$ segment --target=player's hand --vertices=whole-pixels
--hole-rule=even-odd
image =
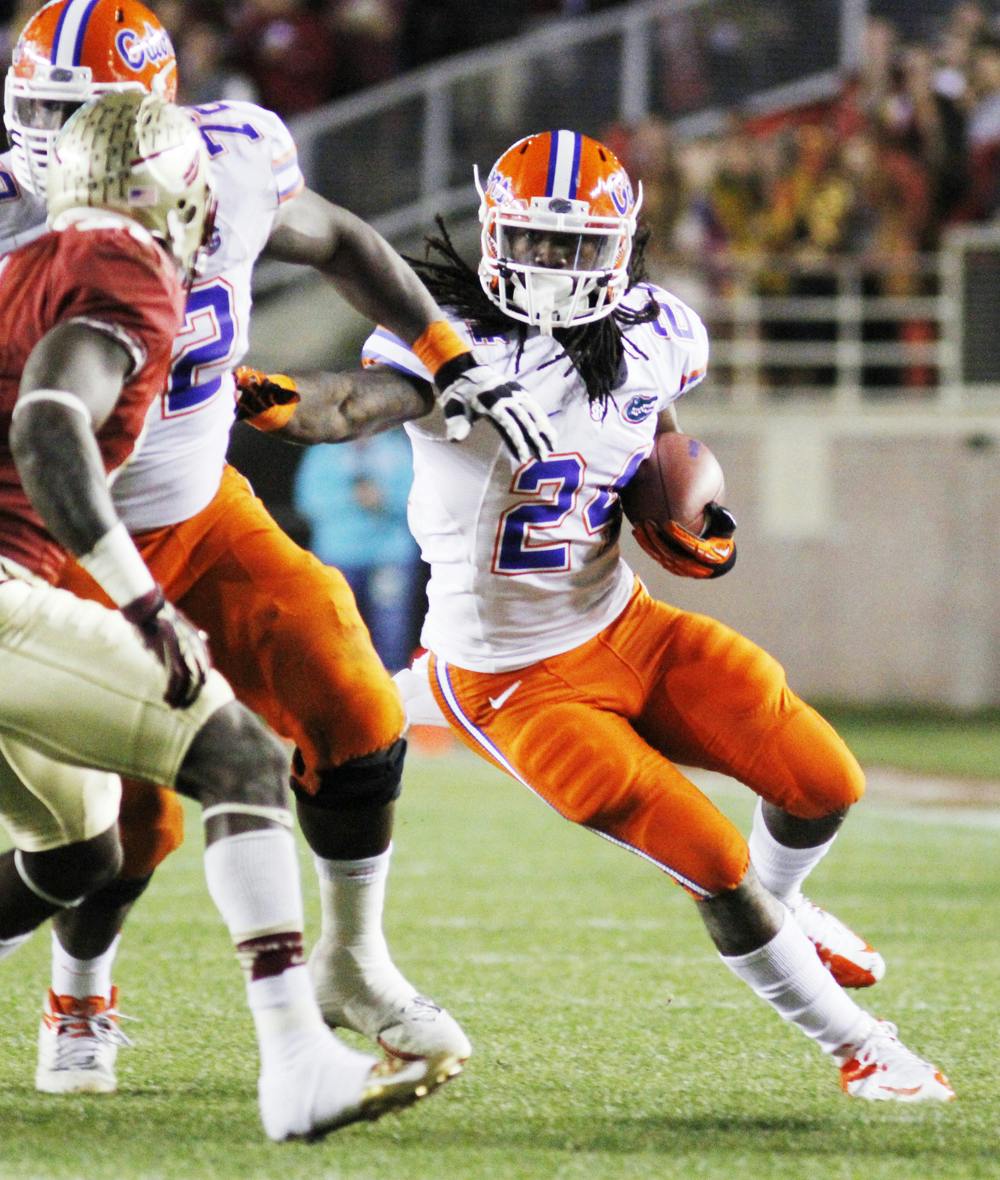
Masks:
[[[676,522],[671,521],[665,528],[650,521],[641,522],[634,527],[633,534],[640,547],[656,562],[675,575],[703,579],[720,577],[732,569],[736,561],[736,544],[733,538],[737,522],[730,511],[713,501],[705,508],[705,523],[701,535],[697,536]]]
[[[554,434],[547,415],[518,382],[509,379],[489,366],[480,364],[467,352],[453,358],[438,369],[434,379],[445,420],[447,439],[459,442],[467,436],[474,421],[484,417],[498,431],[510,452],[521,462],[534,458],[541,459],[548,457],[554,446]]]
[[[183,614],[165,600],[159,586],[122,607],[120,612],[138,631],[143,642],[168,672],[168,681],[164,699],[172,708],[185,708],[196,700],[206,680],[211,664],[206,635],[192,624]]]
[[[294,406],[300,399],[294,379],[284,374],[267,374],[249,366],[239,366],[234,373],[237,389],[236,418],[240,421],[256,418],[277,406]]]

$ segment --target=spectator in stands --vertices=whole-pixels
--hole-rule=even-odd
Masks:
[[[406,0],[341,0],[331,5],[330,20],[339,50],[340,83],[344,92],[352,92],[390,80],[400,70],[400,45],[399,34]]]
[[[879,113],[881,122],[901,146],[924,164],[930,177],[934,217],[928,227],[928,235],[922,246],[929,249],[936,245],[937,232],[959,208],[967,190],[966,116],[961,102],[936,88],[934,58],[928,47],[915,45],[907,47],[897,64],[895,89]]]
[[[967,212],[972,219],[985,220],[1000,216],[1000,35],[992,34],[983,37],[973,48],[971,67],[970,106],[968,129],[970,188]]]
[[[179,80],[178,102],[189,105],[226,100],[257,101],[258,97],[255,85],[247,74],[231,65],[231,52],[225,30],[218,25],[202,19],[186,26],[178,33],[175,44],[179,61]]]
[[[236,23],[237,47],[258,92],[260,104],[287,118],[308,111],[333,99],[343,90],[337,50],[331,28],[321,12],[306,0],[246,0]]]

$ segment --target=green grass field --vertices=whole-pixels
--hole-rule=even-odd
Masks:
[[[120,1054],[119,1095],[63,1098],[38,1095],[33,1088],[35,1022],[47,977],[48,931],[0,966],[0,1177],[99,1180],[295,1177],[337,1180],[592,1180],[685,1178],[928,1180],[999,1176],[1000,1074],[997,1063],[1000,960],[995,908],[1000,889],[1000,814],[986,810],[891,808],[872,799],[852,815],[833,855],[816,870],[810,892],[878,944],[890,965],[885,980],[862,1000],[876,1013],[897,1022],[907,1043],[945,1068],[958,1092],[959,1102],[935,1108],[861,1104],[840,1094],[834,1069],[797,1031],[784,1025],[721,966],[688,898],[649,865],[562,821],[524,789],[464,753],[411,758],[399,818],[387,926],[397,960],[417,984],[451,1008],[476,1045],[465,1073],[428,1102],[380,1123],[349,1128],[314,1146],[268,1144],[255,1111],[255,1053],[238,970],[203,883],[197,816],[192,808],[189,843],[164,866],[129,926],[116,974],[135,1047]],[[715,798],[744,827],[751,816],[748,795],[727,784]],[[316,931],[311,869],[303,855],[311,933]]]

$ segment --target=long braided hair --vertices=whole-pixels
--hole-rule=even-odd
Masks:
[[[482,287],[477,270],[458,253],[443,218],[439,215],[435,219],[439,234],[425,238],[425,258],[406,258],[438,302],[466,321],[474,333],[481,336],[507,335],[514,331],[518,336],[517,364],[521,359],[529,325],[506,316],[489,298]],[[563,352],[547,364],[556,363],[564,357],[569,361],[567,376],[575,369],[585,384],[589,401],[606,413],[609,401],[626,376],[625,355],[627,347],[636,354],[646,356],[623,334],[627,329],[654,320],[659,313],[659,305],[651,294],[646,305],[638,311],[620,305],[605,317],[593,322],[555,331],[553,335]],[[644,254],[649,235],[649,229],[641,225],[636,233],[628,269],[629,289],[645,280]]]

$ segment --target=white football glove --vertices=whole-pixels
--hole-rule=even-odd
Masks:
[[[447,439],[461,442],[468,434],[474,421],[480,418],[486,418],[501,436],[510,452],[521,462],[534,458],[544,459],[554,450],[555,436],[547,415],[518,382],[509,379],[489,366],[476,363],[471,353],[464,353],[445,363],[435,374],[434,382],[438,392],[437,400],[444,413]]]

